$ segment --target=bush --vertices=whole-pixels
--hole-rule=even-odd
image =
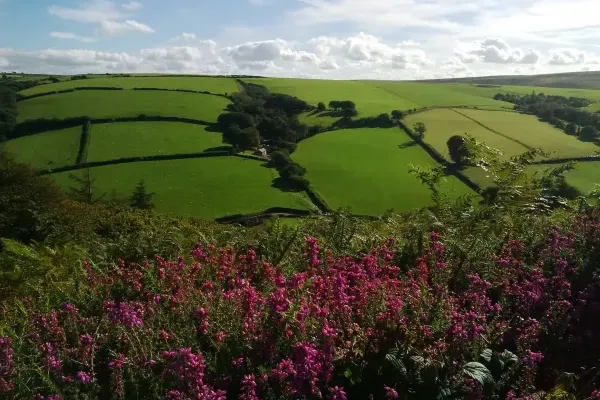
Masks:
[[[290,185],[290,186],[296,190],[300,191],[305,190],[309,187],[309,181],[305,178],[302,176],[294,175],[287,177],[287,181]]]
[[[454,135],[448,139],[447,144],[450,157],[453,162],[459,165],[463,165],[468,162],[470,155],[469,150],[466,145],[466,139],[459,135]]]
[[[292,176],[297,176],[301,177],[305,175],[306,171],[306,169],[300,165],[296,163],[292,162],[285,166],[279,170],[280,174],[282,177],[287,179],[291,177]]]

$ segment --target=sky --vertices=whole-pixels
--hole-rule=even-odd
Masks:
[[[146,72],[200,74],[244,74],[268,76],[338,79],[389,79],[406,80],[490,75],[533,74],[574,71],[600,70],[600,1],[596,0],[138,0],[0,0],[0,70],[52,74]]]

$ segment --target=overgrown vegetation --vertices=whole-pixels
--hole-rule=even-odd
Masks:
[[[22,398],[211,398],[401,398],[412,399],[515,398],[564,396],[593,400],[599,383],[595,369],[600,352],[595,339],[600,333],[597,320],[600,286],[597,276],[600,257],[598,198],[593,195],[571,203],[548,193],[549,180],[560,177],[564,169],[551,170],[539,179],[530,179],[527,168],[537,155],[535,151],[501,162],[493,150],[466,138],[473,164],[484,165],[499,190],[493,201],[478,203],[474,197],[451,203],[439,189],[440,169],[416,169],[418,178],[429,187],[437,201],[427,209],[367,222],[340,213],[289,229],[277,223],[251,230],[170,218],[142,211],[69,201],[46,180],[6,157],[1,157],[0,204],[2,247],[0,258],[3,319],[0,323],[1,395]],[[14,215],[31,216],[19,221],[10,218]],[[23,227],[17,236],[13,226]]]

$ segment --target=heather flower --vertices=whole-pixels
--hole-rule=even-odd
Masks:
[[[0,394],[6,394],[11,392],[14,388],[14,384],[12,381],[12,377],[14,374],[14,365],[13,356],[14,352],[11,343],[11,339],[7,337],[0,337]]]
[[[63,400],[62,396],[58,395],[59,394],[44,396],[46,395],[36,394],[35,399],[38,400]]]
[[[92,382],[92,377],[91,379],[90,375],[85,372],[81,371],[79,371],[76,373],[76,377],[78,381],[85,385],[86,385]]]
[[[399,397],[399,396],[396,390],[390,387],[386,386],[384,386],[385,394],[385,399],[398,399]]]
[[[92,344],[93,343],[93,339],[89,334],[85,334],[80,336],[80,344],[84,346],[88,346]]]
[[[542,353],[538,352],[533,352],[527,349],[525,357],[523,359],[523,363],[529,367],[532,368],[534,367],[542,361],[544,357],[543,357]]]
[[[330,400],[347,400],[346,392],[345,391],[344,392],[343,387],[334,386],[336,387],[330,388],[329,387],[330,395]]]
[[[222,342],[227,336],[226,332],[220,331],[216,333],[216,339],[218,343]]]
[[[121,325],[127,328],[130,328],[144,325],[135,307],[131,304],[126,302],[122,302],[118,304],[114,304],[114,302],[110,301],[104,306],[108,309],[110,319],[115,323]]]
[[[260,400],[256,393],[256,388],[257,384],[256,384],[254,375],[247,375],[243,378],[241,386],[240,393],[238,400]]]

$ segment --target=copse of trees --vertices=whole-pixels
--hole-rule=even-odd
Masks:
[[[326,106],[323,102],[319,102],[317,106],[317,110],[320,112],[322,112],[326,110]]]
[[[329,104],[329,108],[333,109],[335,111],[351,110],[355,110],[356,106],[354,102],[350,101],[330,101]]]
[[[243,83],[245,91],[232,95],[232,102],[227,108],[230,112],[221,114],[217,121],[218,128],[223,132],[223,140],[238,149],[248,149],[258,146],[261,142],[265,141],[276,147],[282,143],[295,143],[309,136],[308,127],[298,120],[298,114],[315,108],[303,100],[288,95],[271,93],[263,86],[253,84]],[[295,150],[290,146],[284,146],[289,150]]]
[[[400,120],[404,117],[404,113],[402,111],[398,110],[393,110],[391,113],[391,115],[392,119],[396,122]]]
[[[9,138],[17,123],[18,110],[16,96],[16,91],[10,86],[2,82],[0,85],[0,137]]]
[[[292,160],[287,150],[276,150],[271,153],[270,158],[270,162],[278,171],[281,177],[290,189],[299,191],[307,189],[310,183],[303,177],[306,173],[306,169]]]

